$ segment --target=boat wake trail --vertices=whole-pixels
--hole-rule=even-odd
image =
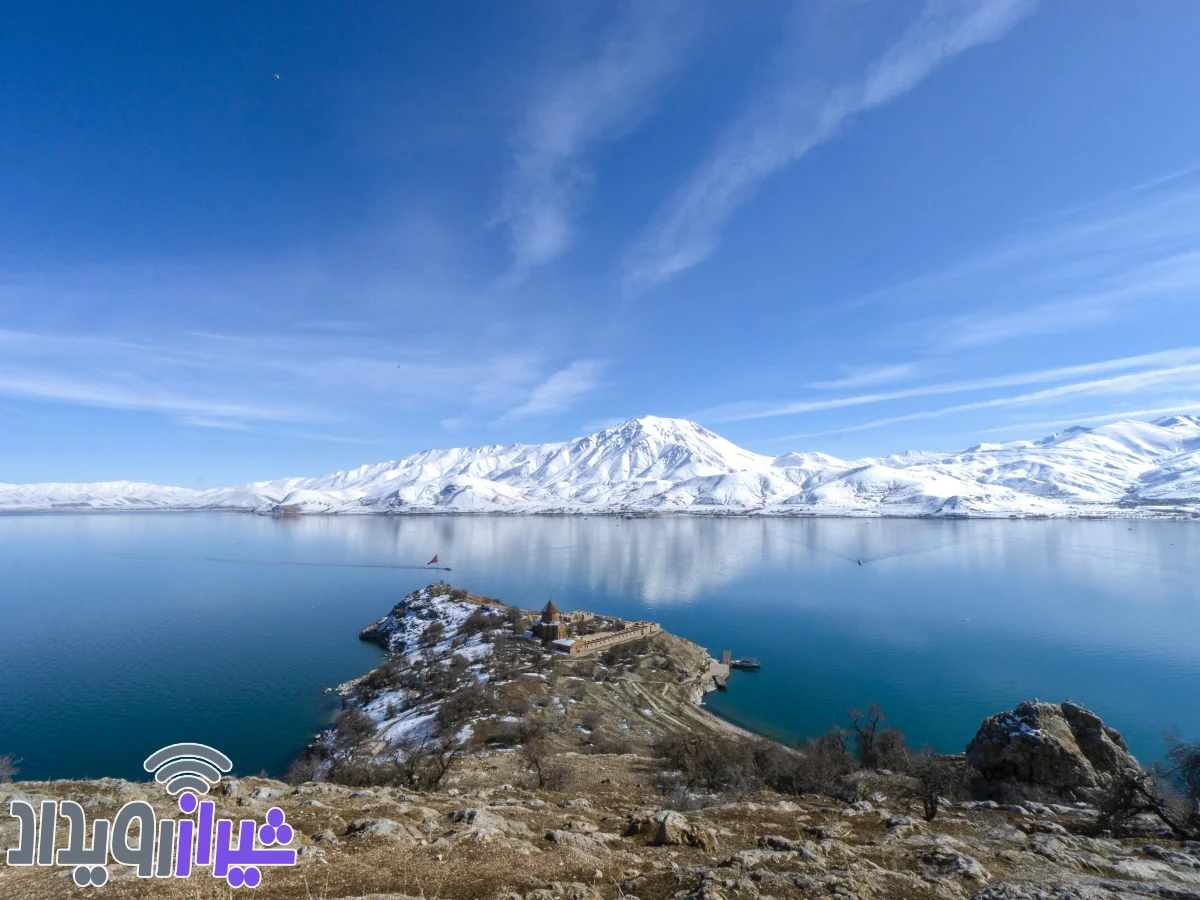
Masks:
[[[269,566],[293,566],[386,569],[408,570],[451,571],[451,567],[381,563],[355,563],[276,560],[265,560],[221,557],[202,555],[182,555],[178,556],[109,552],[105,556],[128,559],[155,561],[195,561],[230,564]]]

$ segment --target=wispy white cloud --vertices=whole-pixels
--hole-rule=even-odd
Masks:
[[[580,391],[587,376],[598,372],[598,364],[584,362],[557,374],[536,350],[489,352],[464,344],[458,353],[430,352],[440,344],[406,337],[403,345],[383,335],[327,335],[278,333],[169,332],[110,334],[0,329],[0,397],[157,414],[185,426],[233,431],[263,429],[300,439],[357,443],[366,440],[350,434],[299,427],[335,422],[350,431],[364,432],[391,415],[431,411],[450,422],[487,421],[506,410],[529,407],[529,414],[565,401],[572,389]]]
[[[162,413],[193,418],[190,424],[196,424],[195,415],[210,424],[217,419],[244,421],[286,422],[309,421],[326,418],[321,414],[306,408],[230,402],[184,396],[157,389],[146,382],[132,382],[125,384],[105,383],[68,377],[48,372],[24,372],[16,375],[0,371],[0,392],[10,396],[69,403],[79,405],[124,410]]]
[[[1171,403],[1150,408],[1119,408],[1102,411],[1089,411],[1042,421],[1020,421],[993,428],[977,429],[966,433],[974,435],[1018,434],[1024,438],[1050,430],[1057,430],[1078,425],[1098,425],[1127,420],[1145,420],[1175,415],[1185,415],[1200,412],[1200,399],[1186,398]]]
[[[866,387],[910,379],[917,374],[918,368],[915,364],[907,363],[855,371],[841,378],[831,380],[810,382],[805,386],[812,389],[831,390],[841,390]]]
[[[641,240],[630,249],[624,265],[624,281],[630,290],[646,289],[700,263],[714,251],[725,222],[765,179],[800,160],[815,147],[833,138],[851,117],[902,97],[947,61],[973,47],[999,39],[1034,8],[1033,0],[927,0],[920,14],[888,49],[851,79],[831,79],[827,72],[798,67],[757,101],[726,134],[712,154],[666,204]]]
[[[598,385],[603,363],[596,360],[578,360],[553,374],[533,389],[524,403],[508,412],[503,418],[507,420],[526,418],[558,412],[568,409],[580,398]]]
[[[1006,240],[985,253],[911,281],[853,301],[849,306],[885,306],[906,314],[898,334],[912,343],[926,345],[930,334],[936,334],[943,353],[1024,337],[1063,333],[1105,323],[1147,303],[1191,302],[1200,288],[1200,185],[1192,170],[1127,190],[1080,208],[1066,210]]]
[[[230,431],[250,431],[253,427],[244,421],[222,418],[214,418],[206,416],[189,414],[176,417],[176,421],[182,425],[200,428]]]
[[[364,438],[341,434],[334,434],[303,429],[285,429],[278,432],[284,437],[342,444],[365,445],[373,445],[381,443],[378,439]]]
[[[988,390],[1061,381],[1109,372],[1167,366],[1180,366],[1200,359],[1200,347],[1190,347],[1071,366],[1038,370],[993,377],[927,384],[904,389],[817,400],[806,400],[774,405],[746,402],[717,407],[695,414],[701,418],[711,421],[740,421],[831,410],[920,397]]]
[[[1044,404],[1087,396],[1114,395],[1130,395],[1153,389],[1194,389],[1200,377],[1200,363],[1158,369],[1107,378],[1069,384],[1013,396],[995,398],[883,418],[859,424],[813,432],[789,435],[776,439],[780,441],[854,432],[984,410]]]
[[[696,29],[694,10],[674,0],[638,0],[621,4],[617,21],[608,29],[595,56],[544,79],[514,140],[512,166],[495,224],[503,224],[509,231],[513,257],[511,277],[515,279],[559,256],[569,247],[595,172],[587,156],[599,146],[627,135],[652,112],[670,77],[682,61]]]

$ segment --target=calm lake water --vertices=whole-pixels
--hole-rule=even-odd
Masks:
[[[174,741],[205,741],[229,754],[239,773],[278,772],[332,716],[335,705],[322,689],[370,670],[382,657],[377,647],[358,642],[357,633],[409,591],[445,574],[425,572],[423,562],[438,553],[450,583],[532,609],[552,595],[557,605],[649,619],[708,648],[760,657],[761,672],[733,674],[728,693],[710,695],[711,708],[746,727],[787,739],[813,735],[844,719],[845,708],[879,702],[913,743],[960,751],[984,717],[1030,697],[1081,702],[1121,730],[1139,757],[1156,757],[1162,728],[1200,738],[1200,525],[1174,522],[662,519],[532,517],[266,518],[247,514],[156,514],[0,515],[0,751],[23,756],[22,777],[141,776],[141,759]]]

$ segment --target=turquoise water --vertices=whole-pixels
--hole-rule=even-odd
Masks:
[[[457,585],[532,609],[552,595],[558,605],[655,620],[710,649],[760,657],[761,672],[734,674],[727,694],[709,695],[712,708],[736,722],[786,739],[812,735],[843,719],[846,708],[878,701],[913,743],[960,751],[983,717],[1031,697],[1082,702],[1122,731],[1139,757],[1156,757],[1162,728],[1200,736],[1200,525],[1174,522],[665,519],[532,517],[266,518],[247,514],[152,514],[0,515],[0,751],[23,756],[22,777],[139,776],[141,759],[168,742],[211,743],[231,756],[239,773],[278,772],[335,710],[324,689],[373,668],[381,652],[355,639],[360,628],[382,615],[405,593],[435,578],[421,565],[436,553]]]

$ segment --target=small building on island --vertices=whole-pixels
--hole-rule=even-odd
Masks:
[[[531,639],[538,640],[550,649],[573,656],[583,655],[631,641],[648,637],[662,630],[657,623],[643,621],[628,623],[615,619],[602,619],[587,613],[562,614],[551,599],[526,635]]]
[[[551,599],[543,610],[540,617],[533,625],[531,631],[536,637],[544,642],[551,642],[568,637],[568,628],[560,612]]]

